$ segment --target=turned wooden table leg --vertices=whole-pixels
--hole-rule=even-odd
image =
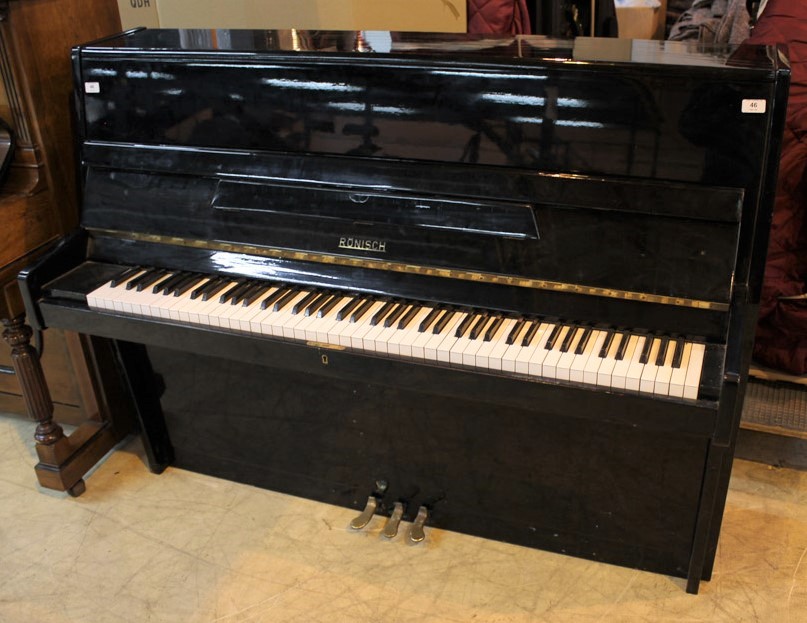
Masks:
[[[37,424],[35,438],[38,443],[49,445],[55,443],[64,436],[62,428],[53,421],[53,404],[36,351],[30,344],[33,330],[25,324],[22,316],[11,320],[4,320],[3,338],[12,349],[11,354],[12,364],[21,387],[28,414]]]
[[[35,434],[36,448],[40,463],[37,467],[37,473],[40,483],[44,486],[68,491],[72,495],[80,495],[84,490],[84,483],[82,479],[69,483],[64,483],[60,478],[57,484],[51,476],[51,472],[70,458],[73,450],[61,427],[53,419],[53,404],[37,353],[30,343],[33,332],[31,328],[24,323],[24,317],[20,316],[11,320],[3,320],[4,327],[3,338],[11,348],[12,364],[19,382],[29,416],[37,423]]]

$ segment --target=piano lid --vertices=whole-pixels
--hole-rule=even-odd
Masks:
[[[144,29],[130,32],[87,45],[84,49],[133,50],[147,50],[177,53],[224,51],[251,54],[298,54],[324,56],[366,56],[404,59],[408,57],[464,60],[468,62],[517,63],[592,63],[721,67],[729,66],[747,70],[753,69],[774,70],[785,61],[759,47],[750,55],[744,50],[736,55],[737,47],[722,44],[708,45],[691,42],[650,41],[593,37],[579,37],[573,40],[553,39],[538,35],[495,35],[436,33],[414,33],[379,31],[341,31],[184,29],[178,30]]]

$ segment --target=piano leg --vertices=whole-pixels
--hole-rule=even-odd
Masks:
[[[122,438],[121,430],[115,430],[108,417],[89,420],[80,426],[69,436],[65,435],[61,426],[53,421],[53,404],[37,353],[30,343],[33,331],[24,321],[24,317],[20,316],[10,320],[3,319],[3,338],[11,348],[12,364],[19,382],[29,416],[37,423],[35,434],[36,450],[39,461],[35,469],[40,486],[66,492],[75,497],[86,491],[83,476]]]

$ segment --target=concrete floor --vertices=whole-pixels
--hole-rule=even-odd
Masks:
[[[364,532],[350,531],[351,511],[171,468],[157,477],[145,468],[140,441],[130,438],[87,478],[87,493],[76,499],[37,487],[34,474],[33,423],[14,417],[0,416],[0,623],[299,622],[459,623],[635,621],[800,623],[807,620],[807,474],[796,460],[777,460],[778,467],[755,461],[736,459],[713,579],[702,584],[698,597],[685,593],[683,580],[596,563],[428,528],[426,542],[411,547],[402,534],[389,541],[379,535],[384,521],[377,517]]]

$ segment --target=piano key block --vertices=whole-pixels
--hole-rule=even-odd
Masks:
[[[667,347],[671,338],[627,331],[605,331],[568,322],[554,322],[509,316],[478,309],[446,309],[441,307],[310,288],[244,279],[233,279],[141,267],[126,270],[86,296],[90,308],[301,341],[344,347],[384,357],[398,357],[439,364],[617,390],[683,399],[697,399],[706,345],[675,337],[675,346]],[[158,288],[139,288],[134,286],[156,279]]]

